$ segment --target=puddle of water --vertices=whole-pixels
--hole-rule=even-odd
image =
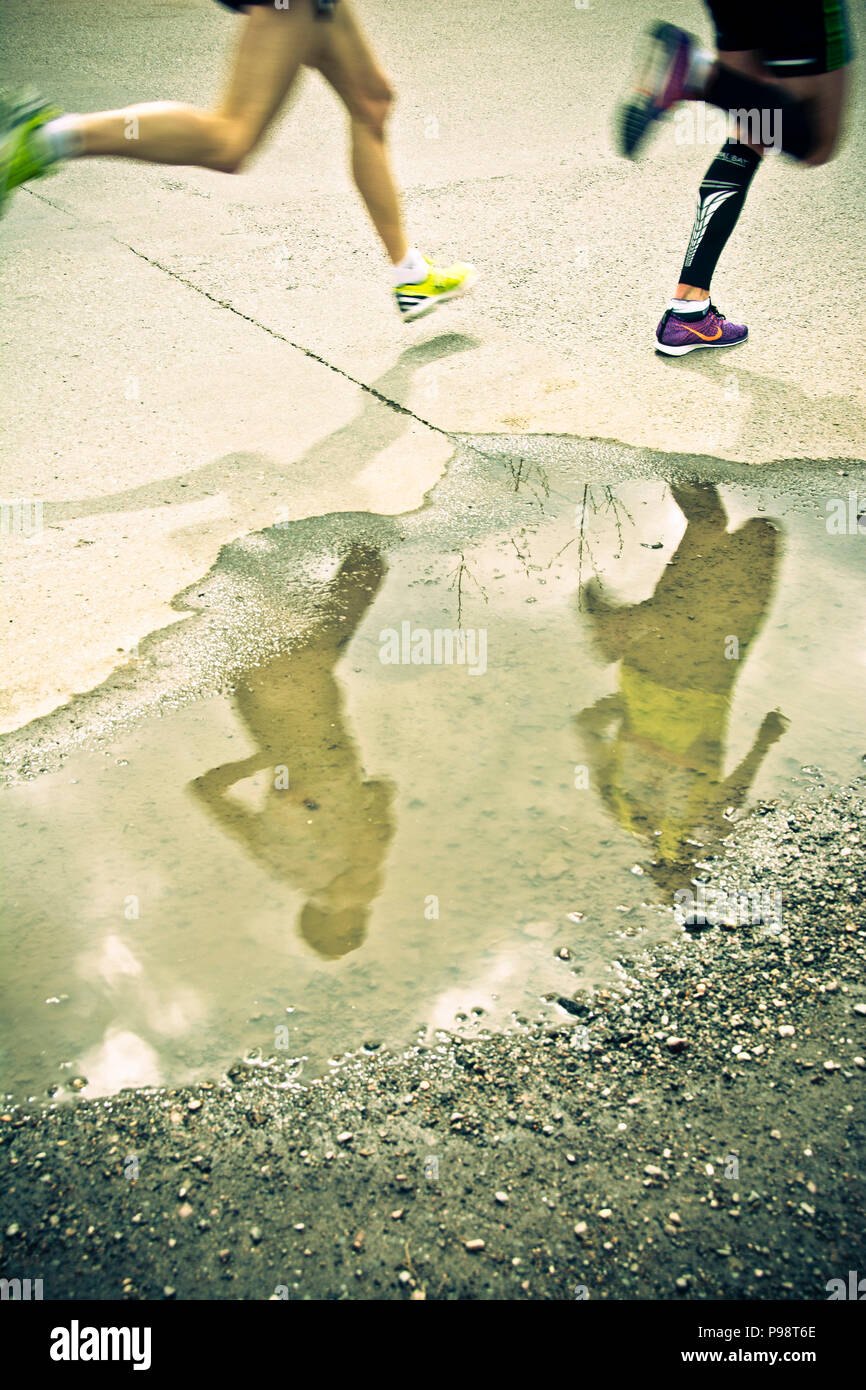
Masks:
[[[307,1070],[362,1042],[403,1044],[416,1028],[505,1025],[514,1013],[565,1017],[554,1000],[600,980],[631,943],[673,933],[672,895],[692,880],[705,854],[756,799],[786,795],[817,766],[828,783],[850,780],[864,750],[862,703],[866,602],[857,579],[860,541],[828,536],[822,519],[775,501],[772,521],[760,490],[640,481],[615,489],[583,486],[548,499],[533,521],[483,536],[457,554],[419,536],[388,551],[352,542],[319,565],[317,618],[302,643],[249,669],[232,692],[145,723],[106,752],[77,753],[57,772],[8,789],[1,804],[5,862],[2,1089],[35,1095],[86,1077],[85,1095],[212,1074],[249,1052],[308,1058]]]

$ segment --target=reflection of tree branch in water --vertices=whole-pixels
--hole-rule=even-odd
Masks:
[[[543,573],[550,570],[562,554],[575,543],[575,537],[568,541],[544,564],[533,563],[530,553],[522,551],[514,536],[510,536],[509,541],[521,564],[527,578],[531,577],[532,573]],[[518,533],[522,541],[528,534],[535,536],[535,530],[524,526]]]
[[[515,465],[511,459],[505,461],[507,470],[511,474],[514,484],[513,491],[518,492],[523,485],[527,484],[538,502],[550,497],[550,486],[548,476],[540,464],[520,458]],[[533,480],[537,474],[538,487]]]
[[[460,628],[462,624],[463,580],[464,574],[473,582],[482,595],[484,602],[488,602],[487,591],[474,576],[465,560],[464,555],[461,551],[458,566],[450,573],[449,577],[452,581],[448,588],[452,589],[456,587],[458,603],[457,608],[457,627]]]
[[[634,520],[624,503],[616,497],[610,487],[606,487],[604,491],[606,495],[606,510],[612,510],[614,514],[618,540],[618,551],[614,558],[620,558],[622,552],[623,538],[622,521],[620,515],[620,508],[629,522],[634,527]]]
[[[568,548],[575,543],[575,538],[572,538],[552,556],[548,563],[543,567],[545,570],[549,570],[560,556],[565,553]]]
[[[613,558],[617,559],[621,558],[623,543],[623,514],[631,526],[635,525],[633,517],[621,499],[617,498],[610,486],[605,486],[602,490],[602,501],[597,504],[593,496],[592,487],[588,484],[584,484],[579,532],[578,571],[578,609],[583,612],[583,599],[582,588],[584,557],[585,553],[593,571],[597,573],[598,567],[589,538],[586,525],[587,507],[591,508],[593,515],[609,512],[613,512],[617,535],[618,549]]]
[[[585,527],[586,509],[589,490],[589,484],[584,484],[579,533],[578,572],[578,610],[583,612],[583,596],[582,583],[584,550],[587,544],[586,539]]]
[[[523,567],[525,573],[529,578],[531,567],[528,556],[522,552],[513,536],[511,536],[510,541]],[[526,528],[522,528],[520,533],[522,538],[526,533]]]

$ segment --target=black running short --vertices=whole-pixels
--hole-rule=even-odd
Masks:
[[[854,52],[844,0],[704,0],[715,24],[717,51],[757,51],[765,65],[778,77],[821,74],[839,69],[851,61]]]
[[[239,13],[245,13],[252,5],[269,5],[275,8],[289,8],[285,5],[275,5],[275,0],[217,0],[227,8]],[[333,17],[338,0],[312,0],[313,7],[317,18],[328,19]],[[295,0],[290,0],[291,4]]]

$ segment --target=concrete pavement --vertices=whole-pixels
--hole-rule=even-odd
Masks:
[[[401,95],[392,133],[414,239],[437,255],[471,257],[486,277],[474,298],[410,329],[400,325],[388,300],[381,258],[346,171],[344,117],[327,88],[309,76],[254,167],[243,177],[111,162],[80,162],[20,195],[2,226],[3,370],[8,382],[3,497],[39,499],[47,521],[41,536],[3,536],[3,586],[13,597],[1,651],[7,687],[2,728],[13,728],[99,682],[141,636],[176,618],[169,600],[210,566],[222,543],[278,520],[339,510],[398,513],[419,505],[454,451],[450,433],[556,433],[757,463],[782,458],[844,458],[862,453],[865,386],[849,332],[863,282],[863,122],[833,165],[809,172],[775,160],[759,175],[713,287],[724,312],[749,320],[753,338],[736,354],[671,362],[653,356],[651,331],[676,278],[698,182],[718,143],[681,143],[670,125],[640,167],[616,158],[608,135],[612,110],[637,30],[659,12],[708,36],[705,12],[690,0],[633,0],[625,13],[598,0],[581,9],[562,0],[480,3],[367,0],[359,7]],[[207,104],[214,98],[238,22],[207,0],[7,1],[0,25],[5,86],[33,83],[68,110],[95,109],[168,96]]]

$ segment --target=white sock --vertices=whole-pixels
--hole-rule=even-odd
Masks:
[[[411,247],[401,262],[393,267],[394,285],[398,286],[406,284],[416,284],[426,279],[429,271],[427,263],[417,248]]]
[[[707,50],[695,49],[691,56],[685,84],[687,91],[697,96],[703,93],[709,73],[715,61],[713,54]]]
[[[709,311],[710,303],[710,298],[700,300],[690,300],[673,298],[670,303],[670,309],[676,313],[681,314],[693,314],[700,313],[705,314]]]
[[[34,143],[44,156],[51,163],[80,156],[84,151],[84,137],[80,127],[80,117],[73,114],[67,114],[46,123],[35,132],[32,137]]]

